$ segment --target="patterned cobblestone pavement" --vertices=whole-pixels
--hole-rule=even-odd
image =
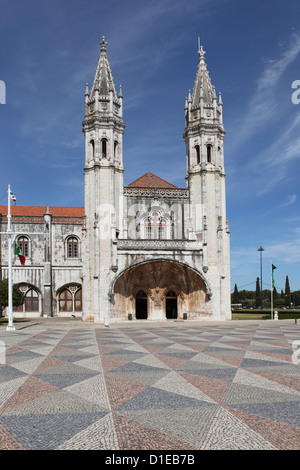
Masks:
[[[292,342],[300,340],[300,326],[292,321],[237,321],[217,323],[191,322],[133,322],[114,324],[107,328],[101,325],[85,324],[79,320],[38,319],[25,323],[16,323],[16,331],[7,332],[5,326],[0,326],[0,340],[5,346],[4,360],[0,364],[0,450],[187,450],[300,450],[300,365]]]

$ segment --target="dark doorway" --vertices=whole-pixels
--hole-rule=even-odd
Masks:
[[[169,319],[177,319],[177,294],[173,291],[171,290],[167,292],[166,297],[166,318]]]
[[[136,319],[147,319],[147,294],[142,290],[140,290],[136,295],[135,299],[136,309]]]

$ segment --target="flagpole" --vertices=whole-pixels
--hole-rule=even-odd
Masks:
[[[8,200],[7,223],[7,232],[0,232],[1,235],[8,235],[8,321],[8,325],[6,329],[8,331],[13,331],[16,329],[13,323],[13,290],[12,267],[12,251],[15,244],[16,237],[20,233],[12,231],[11,222],[11,199],[17,200],[11,192],[10,184],[8,184]],[[29,232],[25,234],[32,234],[38,236],[44,236],[44,233],[33,232]]]
[[[271,320],[273,320],[273,265],[271,260]]]
[[[13,325],[12,296],[12,243],[11,220],[11,205],[10,207],[11,196],[10,183],[8,186],[8,217],[7,222],[8,242],[9,246],[8,247],[9,266],[8,273],[8,315],[9,321],[8,325],[6,329],[12,331],[10,330],[15,330],[15,326]]]

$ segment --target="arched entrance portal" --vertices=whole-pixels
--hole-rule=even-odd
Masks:
[[[120,319],[127,319],[129,315],[137,319],[159,320],[172,319],[179,319],[183,318],[184,312],[188,312],[189,319],[193,319],[200,318],[207,310],[207,301],[208,297],[207,286],[201,275],[191,268],[181,263],[167,260],[156,260],[137,264],[124,270],[116,279],[112,287],[111,318]]]
[[[136,319],[147,319],[148,314],[147,305],[147,295],[143,290],[139,290],[136,295],[135,299]]]
[[[171,290],[167,292],[166,297],[166,318],[169,319],[177,319],[178,306],[177,305],[177,294],[172,290]]]

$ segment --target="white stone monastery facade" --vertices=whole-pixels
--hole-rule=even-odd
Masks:
[[[188,94],[184,107],[185,119],[184,139],[186,146],[186,188],[179,188],[155,175],[148,173],[124,187],[123,144],[124,125],[122,90],[116,91],[107,55],[107,44],[104,37],[100,43],[101,50],[92,87],[86,86],[83,128],[85,143],[84,177],[85,181],[84,208],[68,207],[38,207],[12,206],[12,228],[20,234],[16,239],[26,258],[25,266],[21,266],[18,256],[14,256],[13,281],[19,284],[25,295],[25,303],[15,310],[15,315],[81,316],[83,320],[105,323],[130,319],[159,320],[172,319],[225,320],[231,318],[230,297],[230,248],[228,223],[226,217],[225,177],[223,143],[225,135],[221,94],[218,99],[208,73],[202,45],[199,51],[199,61],[193,92]],[[0,257],[2,278],[7,278],[8,252],[7,237],[2,236]],[[4,232],[7,222],[7,206],[0,206],[1,222],[0,231]]]

